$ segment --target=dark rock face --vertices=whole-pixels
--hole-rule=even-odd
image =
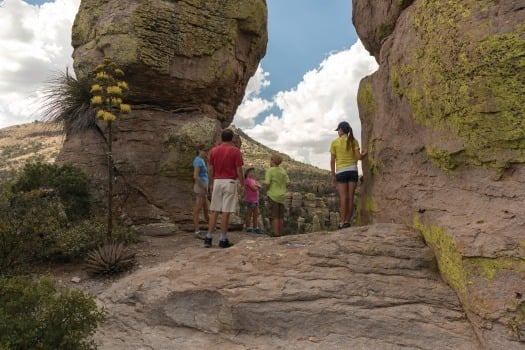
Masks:
[[[359,213],[362,222],[395,222],[409,224],[419,229],[436,253],[442,275],[458,294],[484,349],[523,348],[519,340],[525,332],[525,218],[523,207],[525,196],[525,105],[522,101],[525,94],[525,70],[522,62],[525,49],[525,8],[521,1],[463,1],[454,3],[423,0],[417,0],[402,6],[399,1],[354,1],[354,22],[362,40],[379,62],[379,70],[361,82],[358,100],[363,128],[363,143],[370,153],[364,164],[365,178],[361,201]],[[375,33],[380,32],[384,23],[393,23],[386,36],[379,41]]]
[[[422,241],[420,234],[401,225],[379,224],[329,233],[323,232],[277,238],[264,237],[242,240],[227,251],[197,247],[174,252],[174,260],[143,271],[139,271],[120,281],[98,297],[109,311],[110,319],[99,330],[96,337],[101,349],[164,348],[190,349],[209,348],[218,349],[450,349],[475,350],[480,346],[455,294],[440,278],[432,252]]]
[[[192,163],[198,144],[214,145],[219,139],[221,129],[229,125],[244,95],[244,90],[265,52],[267,39],[267,11],[265,0],[153,1],[83,0],[74,23],[72,38],[75,73],[79,79],[88,78],[104,56],[110,56],[125,73],[131,91],[124,99],[132,105],[132,114],[119,117],[113,124],[113,155],[116,171],[116,209],[121,218],[131,223],[147,223],[163,221],[189,221],[191,213],[193,172]],[[103,199],[107,181],[106,140],[104,125],[100,124],[96,131],[68,135],[58,162],[72,162],[84,168],[93,178],[94,187],[100,190],[99,198]]]

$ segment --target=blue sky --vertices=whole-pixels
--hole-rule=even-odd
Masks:
[[[330,141],[337,136],[333,130],[339,121],[346,120],[350,122],[358,139],[361,131],[356,102],[357,89],[360,78],[376,70],[377,64],[357,40],[356,34],[351,22],[351,0],[267,0],[269,19],[268,27],[269,39],[266,56],[248,85],[245,98],[239,107],[233,123],[257,140],[298,160],[327,168],[329,161],[328,149]],[[39,102],[44,84],[54,71],[72,67],[71,26],[81,0],[26,1],[20,0],[0,0],[0,107],[0,127],[30,122],[38,118]]]

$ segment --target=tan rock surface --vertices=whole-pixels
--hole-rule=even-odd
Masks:
[[[399,225],[385,224],[328,233],[322,232],[277,238],[261,237],[244,239],[228,250],[202,248],[202,242],[196,240],[195,247],[187,247],[173,253],[173,259],[153,267],[138,271],[116,283],[98,296],[109,312],[109,321],[98,331],[96,339],[102,349],[265,349],[479,349],[474,333],[454,293],[440,280],[433,256],[418,234]]]
[[[400,13],[394,1],[373,2],[354,0],[354,22],[363,41],[380,62],[379,70],[361,82],[358,100],[363,129],[362,139],[370,154],[364,163],[365,178],[361,199],[360,219],[364,222],[395,222],[418,226],[437,254],[443,276],[457,292],[486,349],[522,347],[525,330],[525,189],[525,133],[523,97],[525,93],[523,54],[525,47],[525,8],[522,1],[475,1],[447,2],[415,0]],[[383,23],[393,23],[388,35],[378,42],[373,34],[381,31]]]

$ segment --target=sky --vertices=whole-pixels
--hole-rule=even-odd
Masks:
[[[269,37],[266,55],[248,84],[243,102],[237,110],[233,124],[258,141],[293,158],[325,169],[329,168],[329,144],[338,134],[333,130],[341,120],[349,121],[359,142],[361,130],[356,99],[359,81],[377,69],[377,64],[358,40],[351,21],[351,0],[267,0]],[[71,28],[81,0],[56,0],[52,1],[36,0],[0,0],[0,128],[12,125],[26,123],[40,119],[39,108],[44,84],[58,71],[72,70]]]

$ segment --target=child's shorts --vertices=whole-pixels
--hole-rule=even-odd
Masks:
[[[254,208],[258,206],[258,202],[246,202],[246,207],[249,208]]]
[[[285,209],[284,204],[273,201],[271,198],[268,198],[268,207],[270,215],[272,219],[284,219]]]

